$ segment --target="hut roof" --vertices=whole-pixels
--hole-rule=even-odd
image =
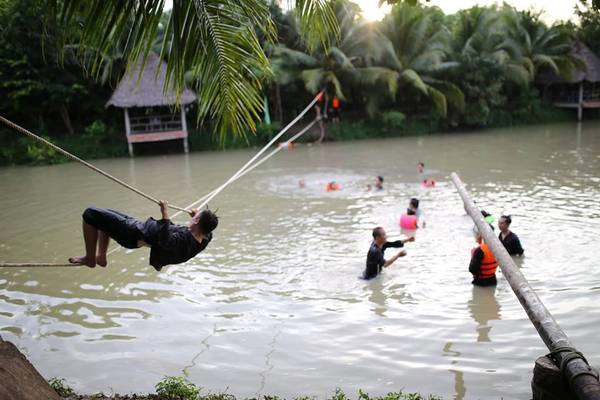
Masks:
[[[174,90],[170,89],[165,92],[163,89],[166,78],[166,64],[156,53],[151,52],[148,56],[143,72],[140,77],[140,72],[142,65],[141,59],[137,62],[135,67],[124,75],[110,99],[106,104],[106,107],[113,106],[122,108],[139,107],[164,106],[172,105],[176,103],[176,96]],[[196,99],[195,94],[189,89],[184,89],[179,101],[183,104],[193,103]]]
[[[600,58],[595,54],[584,44],[580,42],[576,42],[571,50],[571,54],[583,61],[586,67],[585,69],[576,71],[570,79],[558,75],[549,69],[542,70],[536,80],[541,83],[578,83],[583,81],[594,82],[600,82]]]

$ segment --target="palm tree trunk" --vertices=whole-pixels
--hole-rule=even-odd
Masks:
[[[74,130],[71,121],[68,110],[65,104],[62,104],[60,111],[61,118],[62,118],[66,128],[69,134],[72,135],[74,134]]]
[[[278,119],[280,123],[283,123],[283,112],[281,94],[280,85],[276,82],[275,87],[276,102]]]

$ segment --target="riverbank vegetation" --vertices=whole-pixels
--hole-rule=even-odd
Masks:
[[[155,385],[156,392],[152,394],[142,395],[144,394],[124,395],[113,394],[109,395],[101,393],[90,395],[79,395],[74,393],[73,389],[68,386],[63,379],[52,378],[49,382],[51,385],[63,399],[68,400],[187,400],[237,400],[235,396],[225,393],[212,393],[202,394],[202,390],[184,377],[167,376]],[[359,389],[358,393],[356,397],[350,397],[342,390],[338,388],[326,400],[350,400],[355,398],[358,400],[443,400],[442,398],[434,395],[423,395],[416,393],[391,392],[383,396],[371,396],[367,393]],[[278,396],[264,395],[251,400],[284,400]],[[294,400],[316,400],[316,397],[306,396],[293,397]]]
[[[256,113],[256,133],[250,130],[244,135],[221,131],[225,125],[214,121],[203,105],[193,107],[190,113],[190,143],[192,151],[252,146],[264,143],[284,124],[291,120],[320,89],[326,89],[325,103],[336,97],[341,100],[341,123],[326,125],[328,140],[341,140],[396,136],[534,123],[575,120],[574,112],[554,109],[544,103],[536,79],[540,71],[547,70],[568,77],[583,65],[570,53],[576,42],[586,43],[596,54],[600,53],[600,10],[589,0],[580,0],[578,7],[579,24],[564,21],[548,26],[537,12],[517,10],[509,5],[471,8],[449,15],[423,1],[414,5],[398,1],[380,23],[363,20],[358,6],[348,0],[336,0],[331,3],[338,29],[330,44],[306,38],[301,28],[303,21],[294,12],[285,13],[275,4],[268,5],[268,20],[273,22],[275,35],[258,27],[256,34],[271,69],[253,73],[260,78],[261,95],[269,113]],[[47,138],[84,159],[124,156],[127,149],[121,110],[103,107],[126,69],[124,43],[117,43],[101,54],[94,53],[95,68],[91,69],[80,51],[89,33],[81,30],[77,19],[45,18],[48,2],[41,0],[0,0],[0,17],[4,21],[0,33],[0,114]],[[38,164],[65,161],[63,157],[2,126],[0,130],[0,164]],[[162,22],[154,33],[154,48],[158,51],[169,31],[170,10],[159,15]],[[208,82],[191,67],[185,74],[188,86],[197,89]],[[255,62],[247,68],[261,69]]]

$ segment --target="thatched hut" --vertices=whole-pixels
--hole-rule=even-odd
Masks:
[[[576,42],[572,50],[572,54],[584,63],[585,69],[576,72],[568,79],[558,75],[549,70],[542,71],[535,81],[542,86],[543,98],[555,106],[563,108],[576,108],[578,111],[578,120],[582,120],[583,109],[600,108],[600,58],[595,54],[583,43]]]
[[[185,106],[196,101],[196,96],[192,91],[185,89],[180,98],[180,104],[179,111],[176,110],[176,96],[173,90],[164,91],[164,85],[166,78],[166,65],[156,53],[150,53],[140,76],[142,65],[141,59],[134,68],[126,73],[105,107],[113,106],[124,109],[125,129],[130,157],[134,155],[132,144],[136,143],[175,140],[182,139],[184,151],[188,153],[188,137]]]

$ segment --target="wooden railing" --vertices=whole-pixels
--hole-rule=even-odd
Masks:
[[[134,117],[130,117],[130,130],[131,134],[137,134],[171,131],[177,131],[182,130],[181,116],[178,114],[169,114],[167,115],[155,115]]]
[[[556,93],[552,98],[552,103],[558,103],[579,104],[579,89],[574,89],[572,90],[567,90]],[[600,87],[595,87],[591,88],[584,88],[583,95],[583,102],[593,102],[600,101]]]

